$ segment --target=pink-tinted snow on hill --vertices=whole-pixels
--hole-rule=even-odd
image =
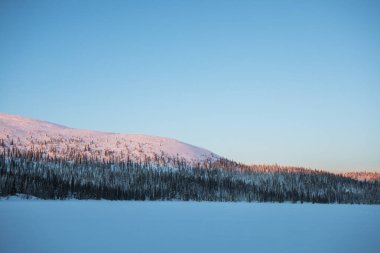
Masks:
[[[47,122],[25,117],[0,113],[0,140],[5,146],[9,147],[14,146],[21,150],[27,151],[28,150],[41,151],[42,154],[61,158],[70,159],[79,154],[85,158],[119,161],[125,161],[129,159],[136,161],[145,161],[149,160],[156,161],[160,159],[166,159],[170,160],[177,159],[191,163],[203,162],[207,160],[213,161],[219,158],[219,156],[205,149],[187,144],[174,139],[161,137],[138,134],[126,134],[110,133],[88,130],[75,129]]]

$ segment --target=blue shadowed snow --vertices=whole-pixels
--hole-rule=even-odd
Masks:
[[[380,206],[356,205],[332,205],[288,204],[183,202],[143,202],[101,201],[22,201],[0,201],[0,252],[8,253],[17,252],[23,253],[66,252],[164,252],[293,252],[380,252]]]

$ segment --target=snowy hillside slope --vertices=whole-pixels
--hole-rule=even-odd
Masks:
[[[301,168],[275,165],[246,165],[222,158],[211,152],[173,139],[142,135],[108,133],[95,131],[74,129],[38,120],[5,114],[0,114],[0,196],[11,196],[19,194],[31,195],[43,199],[65,199],[70,198],[87,199],[134,200],[175,200],[216,201],[276,201],[280,202],[289,201],[293,202],[379,204],[380,200],[379,181],[363,182],[332,173]]]
[[[224,163],[224,167],[233,168],[239,167],[243,171],[254,171],[262,173],[270,173],[281,171],[287,173],[300,173],[304,174],[315,173],[314,170],[307,169],[300,167],[293,167],[274,165],[250,165],[238,164],[232,161],[227,160],[210,151],[169,138],[137,134],[127,134],[111,133],[88,130],[75,129],[52,123],[38,120],[26,117],[0,113],[0,152],[2,147],[9,149],[15,148],[18,150],[26,152],[39,153],[42,157],[47,156],[51,158],[60,158],[67,161],[80,160],[86,160],[105,162],[111,161],[116,162],[134,161],[135,162],[148,162],[158,165],[173,165],[175,168],[178,162],[184,162],[190,165],[204,165],[210,162],[221,161]],[[337,173],[337,175],[363,181],[380,181],[380,173],[376,172],[348,172],[346,173]]]
[[[380,183],[380,173],[378,172],[370,172],[365,171],[361,172],[348,172],[340,174],[342,175],[342,176],[350,178],[361,181],[379,181]]]
[[[168,162],[175,160],[179,160],[194,164],[206,161],[214,161],[221,157],[205,149],[187,144],[174,139],[168,138],[136,134],[128,134],[110,133],[88,130],[75,129],[51,123],[30,118],[2,113],[0,113],[0,144],[9,147],[15,147],[20,150],[27,151],[29,150],[41,152],[41,154],[71,160],[80,156],[84,158],[106,161],[126,161],[129,159],[135,161],[156,161],[164,160]]]

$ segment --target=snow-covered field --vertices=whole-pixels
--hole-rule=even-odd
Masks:
[[[165,202],[78,201],[3,200],[0,203],[0,252],[8,253],[15,252],[41,253],[48,252],[161,252],[165,253],[174,252],[323,252],[380,252],[380,206],[354,205],[275,204],[251,203]]]

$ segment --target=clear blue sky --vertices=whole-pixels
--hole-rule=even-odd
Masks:
[[[380,1],[184,1],[14,1],[0,0],[0,111],[51,121],[72,127],[116,132],[139,133],[171,137],[206,148],[232,159],[248,163],[275,163],[341,171],[355,169],[380,171]]]

